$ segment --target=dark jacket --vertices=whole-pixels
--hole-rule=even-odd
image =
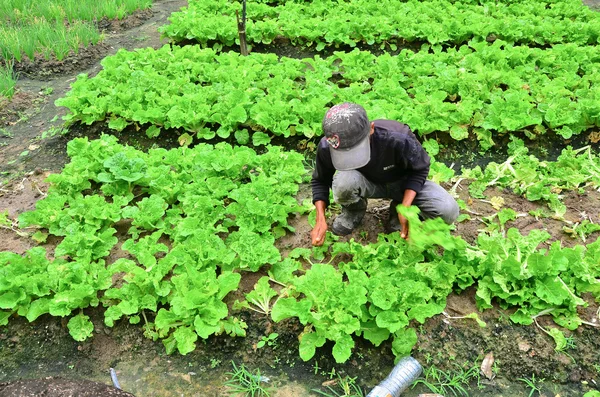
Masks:
[[[408,126],[392,120],[374,120],[374,133],[371,137],[371,160],[363,167],[358,169],[367,179],[376,184],[384,184],[404,180],[404,189],[410,189],[419,192],[422,188],[429,172],[430,158]],[[333,176],[336,171],[331,160],[329,145],[325,138],[322,138],[317,148],[316,163],[311,182],[313,197],[313,203],[317,201],[324,201],[329,205],[329,190],[332,185]]]

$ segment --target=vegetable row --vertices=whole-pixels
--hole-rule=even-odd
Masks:
[[[519,324],[531,324],[539,314],[551,315],[559,325],[572,330],[585,323],[576,310],[587,303],[580,297],[587,292],[600,299],[600,242],[564,249],[557,240],[547,249],[537,248],[551,236],[540,229],[523,236],[516,230],[503,228],[511,218],[508,209],[498,215],[501,227],[481,233],[473,246],[451,234],[451,228],[439,219],[420,222],[416,209],[403,211],[411,225],[411,239],[408,243],[396,234],[380,237],[377,243],[364,246],[357,242],[339,243],[330,238],[322,248],[296,248],[284,259],[274,245],[276,239],[289,231],[288,216],[305,210],[293,198],[305,173],[300,155],[270,146],[262,156],[247,147],[198,144],[193,148],[153,149],[146,153],[118,144],[114,137],[104,135],[100,140],[75,139],[67,145],[71,161],[60,174],[51,175],[48,196],[36,204],[36,210],[20,215],[20,226],[41,228],[32,236],[42,242],[49,234],[63,238],[52,254],[39,246],[22,255],[0,252],[0,325],[5,325],[15,313],[32,321],[44,314],[64,317],[76,313],[67,324],[74,338],[81,341],[93,335],[93,323],[80,309],[104,305],[104,323],[109,326],[122,319],[141,324],[147,337],[162,340],[168,352],[189,353],[199,339],[222,333],[244,337],[246,324],[235,316],[235,310],[245,306],[271,316],[275,322],[296,317],[306,328],[300,339],[300,357],[308,361],[327,340],[334,341],[333,354],[338,363],[349,359],[357,336],[379,345],[388,339],[396,356],[408,354],[418,338],[411,326],[443,312],[448,293],[475,285],[478,307],[489,308],[494,301],[504,308],[516,308],[510,319]],[[582,169],[571,168],[571,175],[599,166],[598,156],[590,151],[567,149],[559,162],[534,165],[563,171],[542,178],[537,190],[552,192],[569,162]],[[226,305],[226,296],[238,288],[242,273],[268,270],[269,277],[262,277],[243,302]],[[598,188],[600,174],[593,170],[591,175],[574,176],[562,189]],[[515,166],[525,164],[528,157],[520,141],[514,140],[510,147]],[[509,184],[508,177],[498,172],[496,179],[487,185]],[[344,253],[336,268],[324,262]],[[522,180],[537,168],[514,175]],[[287,286],[281,291],[274,291],[272,282]],[[432,142],[426,146],[433,154],[437,148]],[[125,238],[118,242],[117,227]]]
[[[192,149],[167,150],[157,149],[144,153],[117,143],[113,136],[105,136],[98,140],[76,139],[67,144],[72,160],[61,173],[48,177],[52,185],[47,197],[37,203],[35,211],[22,214],[19,219],[22,227],[35,226],[62,238],[49,262],[44,248],[36,247],[24,257],[8,252],[0,253],[0,324],[6,324],[13,312],[32,321],[41,315],[66,316],[77,309],[99,305],[98,291],[103,291],[102,304],[106,306],[105,323],[111,325],[123,316],[130,316],[130,322],[138,322],[147,313],[157,313],[152,324],[145,323],[145,332],[152,338],[167,338],[166,345],[191,332],[205,337],[216,332],[243,335],[245,323],[229,317],[223,298],[238,286],[240,275],[232,270],[249,269],[254,272],[262,266],[281,260],[280,253],[274,246],[275,239],[291,229],[287,222],[289,214],[302,211],[294,197],[304,173],[301,154],[273,147],[260,156],[247,147],[198,145]],[[91,336],[92,325],[88,317],[80,313],[69,321],[70,332],[79,341]],[[110,252],[129,252],[136,261],[122,258],[107,264]],[[127,237],[118,248],[117,228],[121,228]],[[39,231],[33,238],[43,240],[48,236]],[[158,310],[159,305],[170,308]]]
[[[498,38],[509,42],[541,45],[562,43],[597,44],[600,37],[600,16],[577,0],[557,1],[498,2],[494,1],[468,2],[457,2],[445,0],[410,1],[386,0],[375,2],[367,0],[353,0],[341,2],[330,0],[317,0],[311,2],[289,1],[275,5],[254,2],[247,5],[247,17],[246,34],[250,43],[270,43],[274,40],[282,37],[297,45],[315,45],[318,51],[329,45],[346,45],[354,47],[358,44],[380,44],[383,49],[389,43],[394,51],[397,43],[418,41],[434,43],[462,44],[474,38],[493,39]],[[164,35],[177,41],[193,39],[203,45],[231,46],[239,40],[235,13],[242,10],[241,2],[222,0],[215,1],[191,0],[188,6],[170,16],[170,24],[160,28]]]
[[[211,139],[216,135],[225,138],[236,132],[239,143],[247,143],[251,133],[307,136],[321,135],[320,124],[325,110],[336,102],[351,101],[363,104],[372,119],[383,118],[401,120],[421,135],[437,132],[448,132],[455,140],[466,139],[470,134],[485,143],[493,134],[524,130],[531,135],[544,133],[548,127],[566,138],[600,124],[600,51],[595,47],[580,47],[570,44],[541,49],[509,45],[498,40],[492,44],[475,40],[456,49],[424,46],[420,52],[403,51],[397,56],[373,54],[356,50],[349,53],[339,52],[328,58],[302,59],[280,58],[272,54],[252,54],[246,58],[234,53],[220,53],[192,46],[141,50],[133,52],[122,50],[102,61],[103,70],[93,78],[81,74],[65,97],[55,103],[68,108],[67,121],[89,123],[108,119],[109,127],[120,130],[131,124],[153,126],[147,133],[155,137],[163,129],[182,129],[202,139]]]

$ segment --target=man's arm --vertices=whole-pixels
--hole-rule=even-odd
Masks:
[[[430,165],[430,158],[414,134],[411,131],[407,136],[403,146],[399,151],[399,159],[403,169],[407,176],[402,204],[404,207],[410,207],[419,191],[421,190],[429,173]],[[398,212],[398,216],[401,227],[401,237],[405,239],[409,239],[409,225],[407,219]]]
[[[320,246],[324,243],[326,232],[328,228],[326,221],[325,213],[326,203],[323,201],[316,201],[314,204],[316,208],[316,223],[311,233],[312,245],[315,246]]]
[[[311,233],[312,245],[319,246],[323,244],[327,230],[327,226],[325,214],[325,210],[329,203],[329,192],[335,171],[328,150],[327,142],[322,139],[317,150],[316,161],[311,183],[312,188],[313,202],[316,208],[316,223]]]
[[[411,133],[399,148],[398,159],[406,176],[406,181],[405,188],[408,190],[413,190],[417,193],[421,190],[428,176],[430,168],[430,158],[429,156],[415,136]]]

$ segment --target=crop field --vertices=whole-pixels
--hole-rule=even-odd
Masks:
[[[366,396],[405,355],[419,360],[424,372],[402,396],[600,396],[600,15],[596,1],[564,0],[379,0],[252,0],[246,4],[248,56],[241,55],[236,14],[242,18],[243,2],[226,0],[6,1],[0,9],[0,397],[21,388],[39,396],[52,386],[70,387],[75,395],[114,384],[117,375],[124,395],[149,396]],[[313,248],[310,236],[316,215],[310,184],[326,109],[346,101],[362,104],[371,119],[393,119],[408,125],[431,157],[429,179],[442,185],[458,202],[461,216],[451,226],[438,219],[421,220],[416,206],[399,210],[410,223],[410,239],[385,231],[390,200],[370,199],[363,223],[347,237],[327,233],[324,245]],[[333,202],[326,210],[329,227],[342,208]]]

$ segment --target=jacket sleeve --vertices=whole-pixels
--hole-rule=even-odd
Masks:
[[[403,139],[398,146],[396,153],[397,157],[397,161],[401,166],[404,171],[406,178],[405,188],[420,192],[428,176],[430,168],[430,157],[412,132],[405,135]]]
[[[329,205],[329,190],[332,185],[333,176],[335,172],[335,169],[332,163],[327,142],[323,139],[320,143],[317,149],[316,160],[311,182],[313,200],[313,204],[317,201],[325,201],[327,206]]]

